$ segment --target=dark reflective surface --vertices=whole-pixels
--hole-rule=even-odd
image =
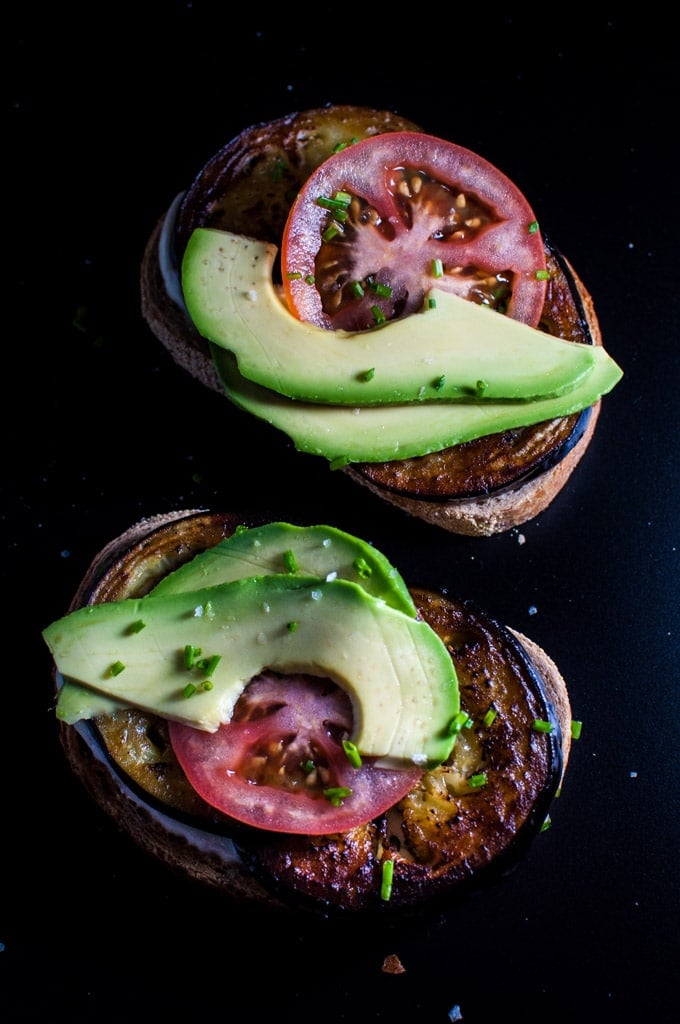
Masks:
[[[322,22],[321,12],[291,12],[287,32],[259,15],[252,26],[198,4],[164,6],[145,26],[135,12],[15,14],[11,21],[5,164],[10,173],[4,196],[2,569],[5,595],[0,1015],[8,1021],[136,1021],[164,1015],[265,1021],[318,1018],[329,1022],[410,1019],[445,1024],[459,1007],[465,1024],[654,1021],[676,1020],[679,1001],[672,971],[678,952],[678,606],[678,337],[676,140],[671,100],[676,56],[664,35],[630,17],[587,14],[550,29],[538,16],[487,18],[475,12],[339,21],[313,31],[297,21]],[[575,716],[585,722],[552,823],[514,874],[462,903],[403,923],[257,919],[149,861],[92,805],[62,761],[51,705],[50,663],[39,630],[63,612],[78,581],[98,548],[141,516],[198,505],[252,510],[303,523],[329,521],[375,542],[412,582],[465,596],[545,646],[569,682]],[[284,438],[239,413],[177,368],[149,332],[139,313],[138,272],[144,244],[159,216],[214,151],[246,125],[329,101],[390,107],[493,161],[524,190],[551,239],[570,258],[595,298],[606,346],[626,373],[606,402],[589,452],[552,508],[520,530],[483,540],[454,537],[389,508],[313,457],[293,454]],[[393,977],[380,971],[384,957],[396,953],[406,971]]]

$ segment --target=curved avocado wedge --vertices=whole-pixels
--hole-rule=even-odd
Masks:
[[[345,463],[358,462],[380,462],[422,455],[483,436],[572,414],[587,408],[612,389],[622,376],[622,371],[600,346],[593,346],[595,365],[592,373],[571,392],[560,397],[528,402],[430,403],[358,408],[327,406],[293,400],[246,380],[239,372],[235,356],[213,344],[211,351],[218,376],[227,396],[235,405],[284,432],[293,442],[297,450]]]
[[[592,346],[568,342],[450,293],[433,289],[427,299],[434,307],[362,332],[330,331],[298,320],[290,313],[275,291],[271,275],[278,248],[271,244],[211,228],[198,228],[192,233],[182,261],[181,280],[187,310],[198,332],[211,342],[235,354],[241,376],[289,398],[322,404],[370,406],[410,402],[529,400],[569,393],[592,372],[595,361]]]
[[[240,530],[198,555],[162,579],[152,590],[153,597],[211,586],[250,576],[287,573],[324,579],[347,579],[361,586],[369,593],[408,615],[415,617],[416,607],[406,584],[398,571],[383,554],[366,542],[334,527],[323,525],[299,526],[283,522],[277,522]]]
[[[354,722],[352,738],[361,753],[394,767],[438,764],[450,754],[454,740],[448,728],[460,705],[454,665],[443,642],[426,622],[394,610],[351,581],[274,575],[248,578],[190,592],[96,604],[76,610],[48,626],[42,633],[60,674],[97,694],[103,694],[132,706],[211,732],[230,719],[235,703],[249,681],[264,670],[329,677],[346,690],[353,704]],[[75,713],[61,690],[56,715],[69,724],[89,714],[81,705]],[[186,650],[197,652],[196,662],[187,661]]]

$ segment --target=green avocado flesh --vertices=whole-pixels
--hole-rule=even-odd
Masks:
[[[568,395],[531,402],[428,403],[356,408],[329,406],[295,401],[246,380],[239,372],[235,356],[213,344],[211,351],[218,376],[227,396],[236,406],[276,427],[287,435],[299,451],[345,462],[382,462],[419,456],[484,436],[572,414],[588,407],[613,388],[622,375],[622,371],[600,346],[592,346],[596,364],[591,374]]]
[[[141,709],[211,732],[230,719],[236,701],[249,681],[264,670],[288,674],[303,673],[332,679],[350,695],[354,714],[353,740],[363,755],[379,757],[384,765],[435,765],[448,757],[454,741],[448,728],[460,705],[456,673],[445,645],[427,623],[393,608],[350,581],[279,575],[246,578],[193,591],[90,605],[70,613],[48,626],[42,633],[59,673],[81,685],[59,694],[57,717],[70,724],[90,714],[80,699],[89,689]],[[186,646],[201,653],[193,667],[186,667]],[[69,692],[79,699],[71,706]]]
[[[323,525],[302,527],[287,523],[277,522],[236,532],[163,578],[153,589],[154,596],[193,590],[250,576],[289,572],[322,578],[345,578],[357,583],[370,593],[407,614],[415,617],[416,609],[407,587],[400,574],[384,555],[362,540],[333,527]],[[121,701],[105,695],[86,691],[75,682],[66,679],[59,698],[63,709],[67,705],[78,718],[77,708],[87,708],[91,717],[101,714],[110,714],[125,707]]]
[[[370,406],[412,402],[422,404],[460,401],[481,404],[498,400],[529,401],[569,394],[592,373],[597,358],[593,346],[568,342],[450,293],[434,289],[428,296],[434,307],[370,330],[355,333],[328,330],[300,321],[289,312],[275,291],[271,275],[278,248],[271,244],[211,228],[198,228],[193,232],[182,260],[182,287],[189,316],[201,336],[234,354],[242,377],[294,400],[339,406]]]
[[[336,528],[324,525],[302,527],[287,523],[277,522],[239,531],[210,548],[164,578],[152,591],[155,596],[202,588],[250,576],[289,572],[326,579],[337,578],[347,579],[363,587],[367,592],[415,618],[417,608],[401,575],[385,556],[369,544]]]

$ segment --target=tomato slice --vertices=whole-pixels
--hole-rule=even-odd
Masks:
[[[342,832],[376,818],[408,793],[422,776],[422,769],[388,770],[363,762],[359,768],[352,765],[342,745],[352,728],[352,708],[347,694],[330,680],[300,675],[283,677],[265,672],[250,682],[237,702],[231,720],[212,733],[170,721],[169,736],[176,755],[191,785],[205,801],[239,822],[271,831],[304,834],[327,834]]]
[[[546,266],[544,245],[532,208],[517,186],[492,164],[468,149],[423,133],[406,131],[380,135],[357,142],[330,157],[309,176],[289,211],[281,249],[284,292],[291,311],[300,319],[329,329],[362,330],[421,309],[425,294],[434,286],[490,306],[534,327],[538,325],[546,293]]]

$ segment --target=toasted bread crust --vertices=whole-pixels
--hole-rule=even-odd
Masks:
[[[540,646],[521,632],[508,627],[527,653],[536,668],[544,683],[547,695],[554,708],[560,726],[562,738],[562,756],[563,760],[562,779],[564,779],[571,751],[572,738],[571,734],[572,714],[571,704],[567,685],[556,664]]]
[[[184,309],[176,304],[167,292],[158,255],[161,236],[166,215],[163,215],[157,223],[147,242],[141,266],[140,293],[142,313],[153,332],[170,354],[175,362],[205,386],[219,393],[224,394],[211,358],[208,344],[190,322]]]
[[[531,480],[507,490],[479,498],[459,499],[452,501],[427,501],[403,497],[376,486],[354,471],[350,465],[344,469],[347,475],[382,499],[396,506],[409,514],[451,532],[462,535],[484,537],[507,531],[534,518],[548,507],[566,483],[587,449],[594,432],[600,408],[599,402],[593,407],[587,428],[578,442],[558,464]]]
[[[159,812],[148,800],[122,784],[119,776],[106,760],[96,756],[75,727],[60,724],[60,740],[70,767],[87,792],[107,815],[149,856],[157,859],[172,870],[229,895],[234,901],[260,905],[272,909],[283,908],[281,904],[261,885],[233,851],[229,840],[177,824],[172,818]]]

